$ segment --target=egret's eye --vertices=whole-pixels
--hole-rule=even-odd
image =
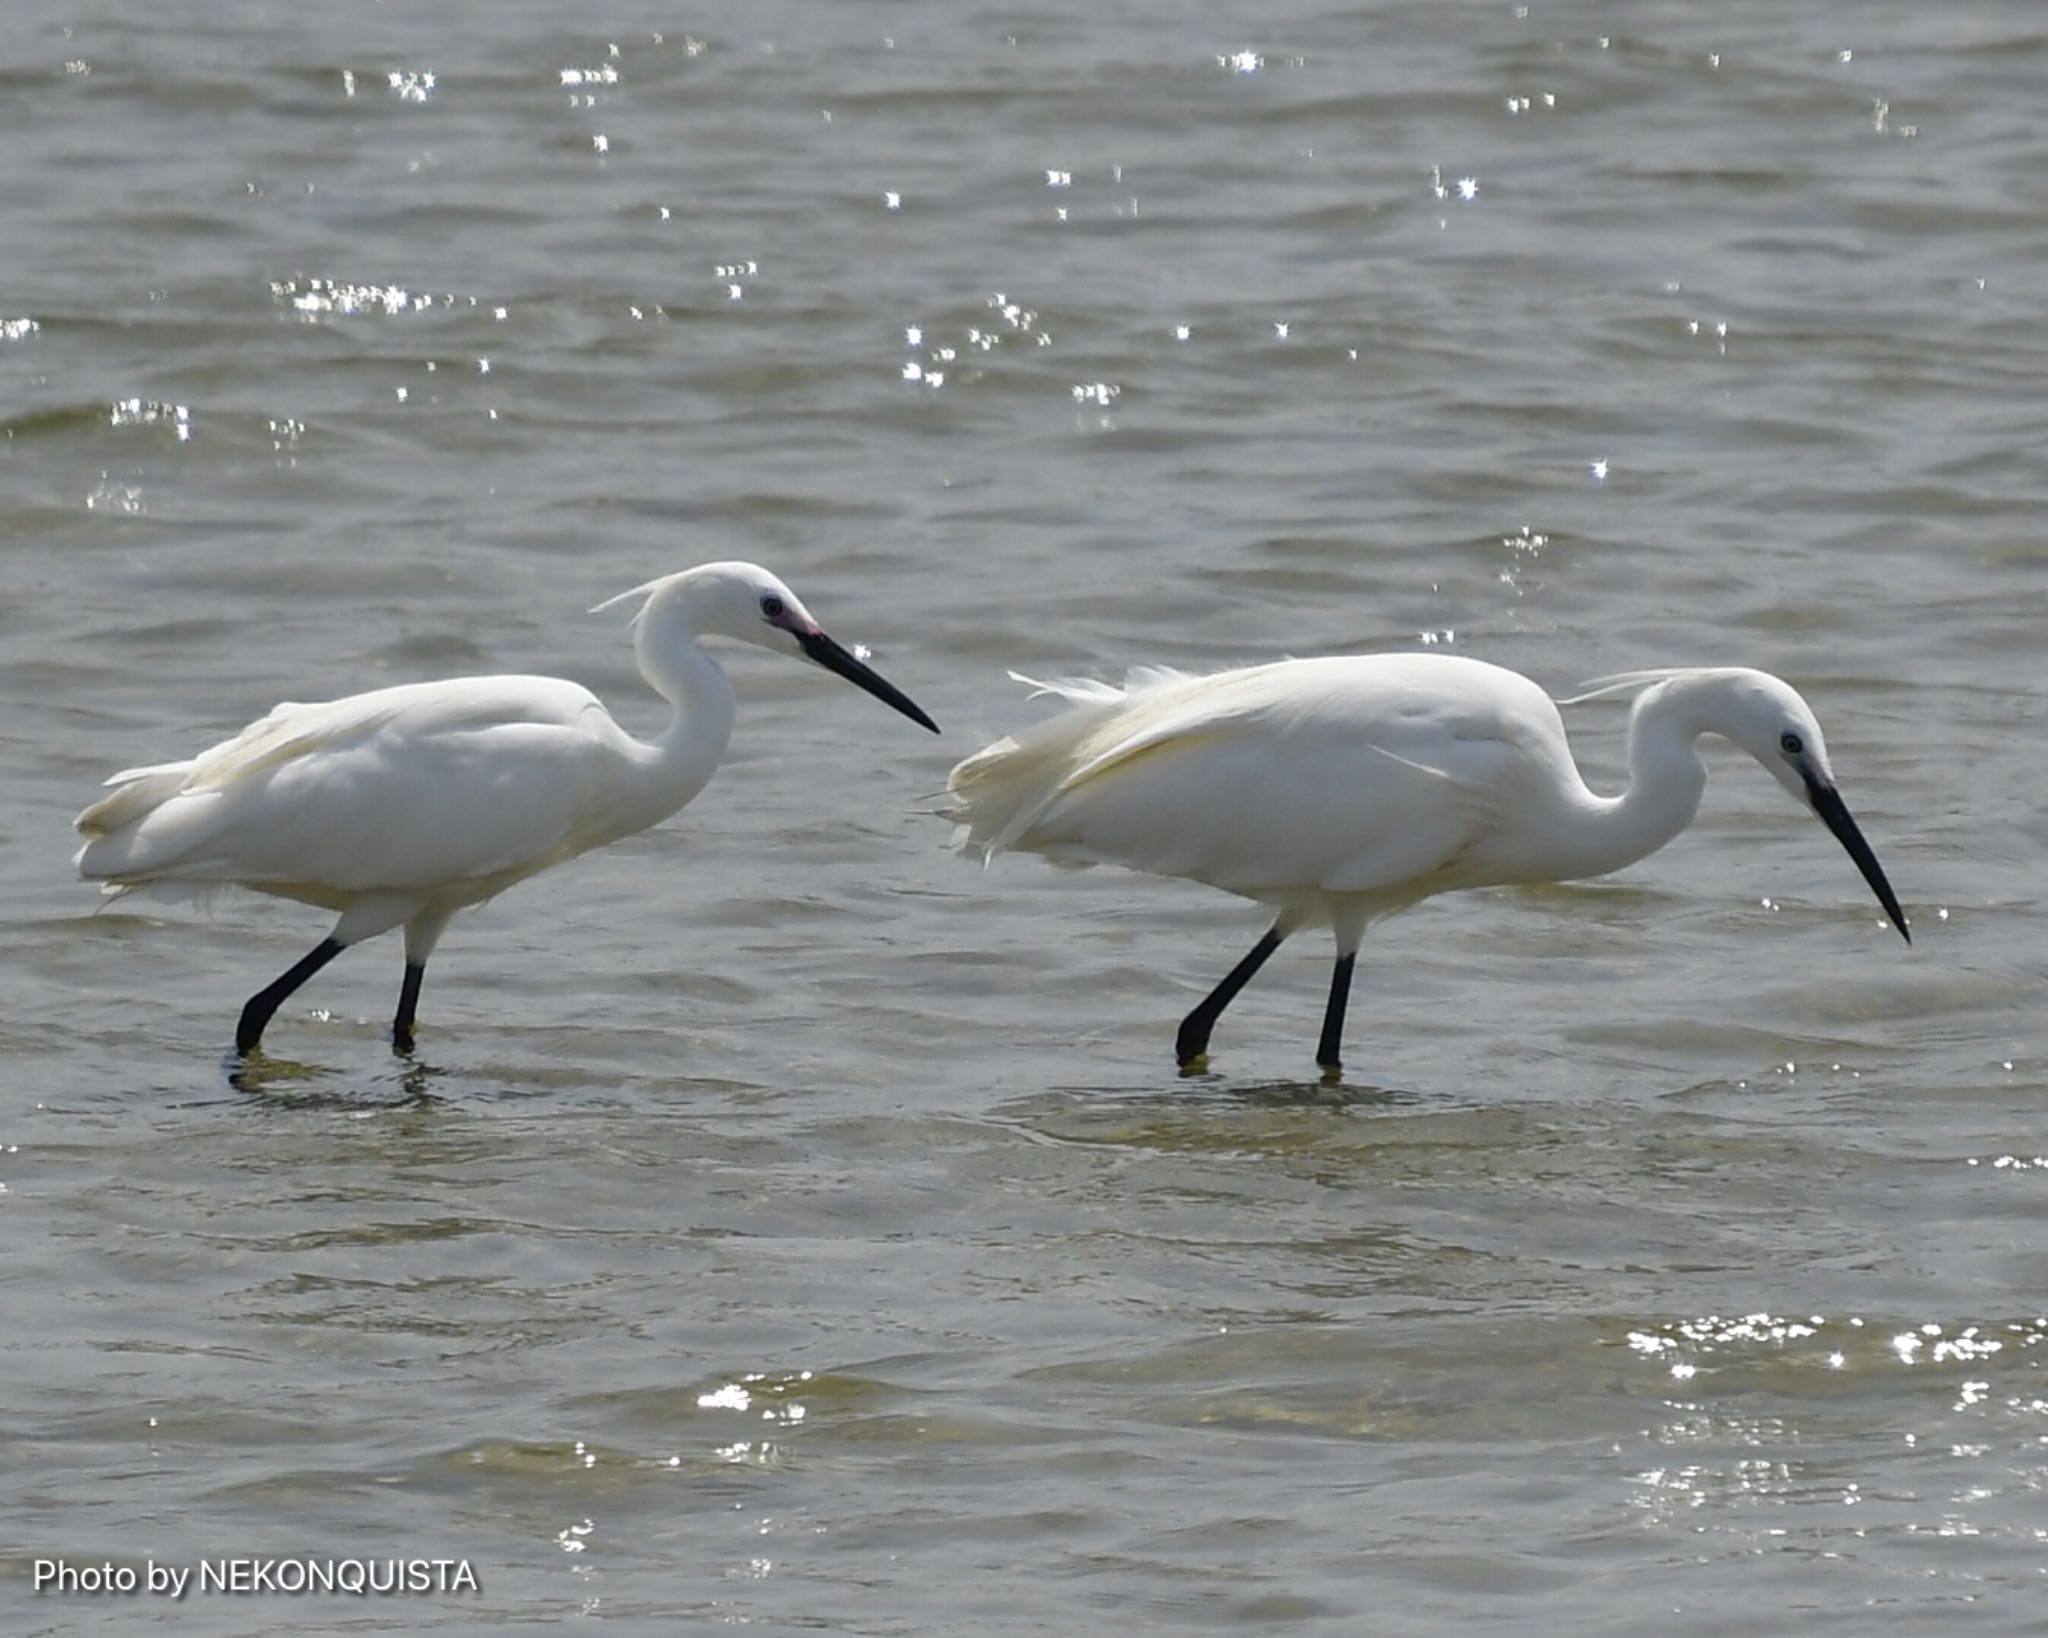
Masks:
[[[1781,735],[1780,742],[1781,751],[1788,756],[1797,756],[1803,753],[1804,747],[1802,737],[1795,732],[1787,731]]]
[[[762,596],[760,606],[763,616],[771,620],[779,618],[785,613],[785,604],[783,599],[773,593]]]

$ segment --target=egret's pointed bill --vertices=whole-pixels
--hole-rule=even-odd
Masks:
[[[1904,940],[1911,943],[1909,926],[1883,870],[1835,786],[1808,777],[1809,799],[1816,813],[1845,848]]]
[[[820,666],[853,683],[932,732],[940,732],[938,725],[908,697],[825,633],[820,631],[793,633],[806,655]]]

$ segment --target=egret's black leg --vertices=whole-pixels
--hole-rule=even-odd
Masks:
[[[1341,1041],[1349,991],[1351,986],[1356,951],[1339,956],[1336,961],[1317,1054],[1317,1063],[1326,1070],[1335,1071],[1341,1067]]]
[[[255,1050],[268,1023],[280,1005],[347,947],[331,937],[324,940],[276,980],[251,998],[245,1005],[237,1027],[236,1052],[244,1056]]]
[[[1184,1069],[1189,1068],[1206,1055],[1210,1035],[1222,1012],[1281,944],[1284,934],[1276,927],[1268,932],[1211,992],[1184,1019],[1177,1034],[1176,1047],[1177,1062]]]
[[[414,1050],[414,1026],[418,999],[424,972],[424,961],[407,960],[399,1001],[392,1029],[392,1046],[395,1053],[410,1056]]]

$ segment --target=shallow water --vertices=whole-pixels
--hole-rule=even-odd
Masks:
[[[2044,440],[2042,30],[2032,7],[1287,4],[1250,29],[1185,8],[497,6],[459,23],[437,8],[49,5],[19,19],[0,98],[0,446],[7,743],[0,1283],[1,1626],[83,1631],[151,1600],[34,1596],[35,1559],[462,1556],[483,1591],[404,1599],[190,1596],[180,1630],[417,1631],[568,1617],[898,1634],[1165,1631],[1776,1630],[1814,1614],[1922,1630],[2035,1631],[2048,1552],[2048,1305],[2039,1035]],[[1232,1007],[1206,1077],[1172,1072],[1174,1022],[1258,935],[1258,912],[1186,884],[954,859],[926,807],[951,761],[1039,710],[1005,677],[1430,645],[1507,663],[1554,687],[1645,664],[1754,663],[1798,682],[1915,927],[1904,949],[1830,839],[1730,752],[1689,835],[1610,883],[1438,901],[1377,929],[1361,959],[1343,1082],[1311,1076],[1327,951],[1305,936]],[[650,731],[660,717],[601,598],[660,571],[734,554],[767,562],[945,726],[937,741],[820,674],[742,654],[733,758],[683,816],[459,920],[429,971],[416,1066],[385,1050],[396,942],[351,951],[278,1016],[263,1064],[231,1082],[223,1056],[238,1005],[324,931],[317,914],[265,901],[102,911],[70,872],[68,820],[112,769],[188,753],[282,699],[481,669],[570,674]],[[1569,714],[1596,783],[1622,776],[1620,706]]]

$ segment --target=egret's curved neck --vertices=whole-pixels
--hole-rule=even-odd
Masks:
[[[669,800],[669,811],[692,798],[708,781],[727,747],[735,717],[734,693],[724,672],[695,641],[696,634],[678,621],[656,619],[651,611],[635,632],[635,652],[643,677],[674,709],[667,729],[649,748],[644,768],[660,799]]]
[[[1680,679],[1651,690],[1639,699],[1629,722],[1630,785],[1620,797],[1602,798],[1588,792],[1572,826],[1570,870],[1559,879],[1585,879],[1616,871],[1656,851],[1683,831],[1694,819],[1706,782],[1706,768],[1695,743],[1707,727],[1696,700]]]

